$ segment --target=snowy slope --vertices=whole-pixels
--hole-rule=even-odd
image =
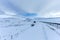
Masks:
[[[51,22],[56,23],[60,23],[60,17],[48,18],[38,18],[40,17],[34,19],[37,20],[45,22]]]
[[[40,20],[30,19],[26,18],[28,19],[25,19],[21,17],[12,17],[8,18],[0,18],[0,40],[60,40],[60,35],[59,35],[54,31],[47,26],[53,27],[53,26],[40,22]],[[32,22],[35,21],[36,21],[36,23]],[[34,24],[34,26],[31,25]],[[57,30],[57,29],[56,28],[56,30]]]

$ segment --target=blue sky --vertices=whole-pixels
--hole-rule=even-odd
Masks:
[[[30,13],[35,13],[38,14],[39,17],[60,17],[60,16],[57,15],[60,15],[59,11],[60,12],[60,0],[17,0],[17,1],[16,0],[14,1],[14,0],[13,1],[11,0],[12,3],[15,4],[15,5],[18,4],[17,6],[18,8],[22,8],[25,11]],[[19,1],[19,2],[18,1]],[[15,3],[14,3],[15,2]],[[17,2],[18,2],[18,3]]]
[[[2,8],[4,12],[7,12],[7,9],[9,13],[10,12],[20,15],[23,15],[24,17],[24,13],[26,17],[27,13],[29,14],[34,14],[35,16],[33,17],[35,17],[37,13],[37,17],[42,17],[47,18],[52,17],[50,18],[55,17],[60,17],[60,0],[0,0],[1,3],[0,4],[1,5],[0,9],[2,10]],[[32,15],[29,17],[34,16]]]

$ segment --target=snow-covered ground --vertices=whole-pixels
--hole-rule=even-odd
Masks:
[[[9,17],[9,18],[0,18],[0,40],[60,40],[60,34],[59,34],[59,30],[53,27],[53,26],[46,24],[47,23],[39,22],[43,20],[49,22],[49,20],[46,19],[45,20],[44,19],[41,19],[41,20],[40,19],[38,20],[38,18],[37,19],[29,19],[29,18],[26,18],[26,19],[21,17]],[[56,19],[55,20],[53,19],[53,20],[51,19],[53,23],[53,20],[54,20],[55,23]],[[35,24],[32,26],[32,24]],[[33,22],[36,21],[35,23]],[[53,30],[52,28],[54,28]],[[58,21],[58,19],[57,20]],[[55,29],[55,30],[54,30]]]

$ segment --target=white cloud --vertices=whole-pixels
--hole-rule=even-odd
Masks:
[[[60,17],[60,12],[51,12],[46,14],[45,13],[44,17],[49,18],[56,17]]]
[[[0,15],[0,18],[5,18],[12,17],[14,16],[4,15]]]
[[[5,11],[6,16],[7,15],[12,15],[10,16],[16,15],[16,13],[7,11]]]

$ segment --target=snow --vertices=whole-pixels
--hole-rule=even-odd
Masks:
[[[48,26],[52,27],[53,29],[54,27],[45,23],[43,23],[39,21],[44,20],[44,19],[39,20],[41,19],[37,20],[38,18],[37,19],[29,19],[29,18],[26,18],[26,19],[21,17],[17,17],[18,16],[10,17],[10,18],[0,18],[0,40],[60,40],[60,35],[57,34],[57,32],[59,32],[59,30],[55,29],[56,31],[55,31],[49,28]],[[34,26],[32,27],[31,24],[34,24]],[[36,21],[36,23],[33,23],[33,21]],[[49,20],[45,19],[45,21],[47,20],[48,22]],[[58,31],[56,32],[56,31]]]

